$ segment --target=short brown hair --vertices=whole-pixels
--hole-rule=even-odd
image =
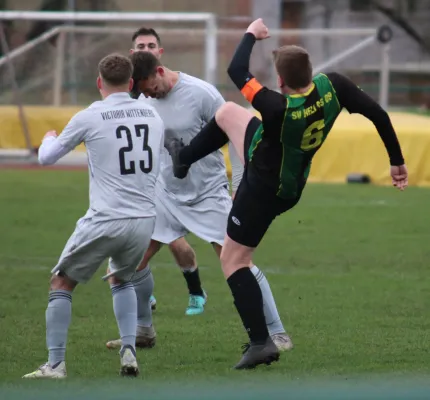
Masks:
[[[282,79],[285,85],[295,90],[308,86],[312,80],[312,66],[308,52],[304,48],[293,45],[286,45],[288,46],[283,46],[273,52],[275,65],[278,74]]]
[[[98,67],[99,73],[102,79],[108,84],[112,86],[119,86],[127,84],[132,76],[133,72],[133,66],[129,58],[120,54],[110,54],[102,59],[99,63]]]
[[[161,66],[161,64],[157,57],[151,53],[146,51],[136,51],[131,54],[130,58],[133,68],[133,77],[136,81],[145,80],[155,75],[157,71],[157,67]]]
[[[134,86],[131,92],[134,97],[139,95],[138,90],[138,83],[141,81],[146,81],[151,77],[155,76],[158,67],[162,65],[155,55],[149,52],[145,51],[136,51],[131,54],[130,58],[133,68],[133,73],[132,77],[134,81]]]

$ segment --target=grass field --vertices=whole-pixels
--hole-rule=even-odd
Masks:
[[[255,256],[256,263],[265,273],[271,284],[283,321],[295,344],[294,350],[283,355],[279,363],[248,372],[231,371],[231,367],[241,358],[240,345],[247,339],[234,308],[229,290],[223,279],[217,259],[210,246],[190,235],[189,239],[196,250],[204,286],[210,296],[204,316],[186,317],[184,313],[187,301],[186,286],[167,249],[163,249],[152,262],[158,308],[154,316],[158,339],[156,348],[138,353],[142,372],[138,380],[125,382],[117,376],[119,359],[117,353],[105,349],[105,341],[117,337],[117,327],[113,316],[111,298],[107,285],[100,280],[104,269],[88,284],[77,289],[74,296],[72,323],[69,335],[67,357],[69,378],[67,382],[23,382],[20,377],[46,361],[44,312],[46,307],[49,274],[78,218],[84,214],[88,205],[87,172],[24,170],[0,170],[0,279],[1,285],[0,318],[0,390],[10,390],[8,398],[13,398],[14,390],[27,389],[33,396],[45,389],[61,390],[64,395],[95,385],[103,385],[111,396],[117,390],[152,390],[177,384],[183,388],[207,382],[227,387],[235,378],[236,386],[265,384],[293,386],[309,380],[334,379],[352,382],[357,379],[367,381],[379,377],[394,377],[397,381],[416,376],[428,377],[430,372],[430,280],[428,276],[430,253],[430,214],[428,210],[430,190],[410,187],[404,194],[386,187],[332,185],[308,185],[299,207],[276,221]],[[169,398],[193,398],[176,393]]]

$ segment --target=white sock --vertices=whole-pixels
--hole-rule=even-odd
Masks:
[[[258,267],[254,265],[251,269],[251,271],[254,275],[260,287],[263,297],[263,301],[264,313],[267,327],[270,335],[272,336],[276,334],[285,333],[285,329],[284,328],[278,312],[274,298],[269,284],[264,274]]]

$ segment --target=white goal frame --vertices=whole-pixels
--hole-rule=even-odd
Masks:
[[[217,63],[216,51],[217,47],[217,22],[216,15],[212,13],[175,13],[165,12],[153,13],[137,12],[133,13],[129,12],[50,12],[28,11],[0,11],[0,20],[21,20],[71,22],[85,21],[86,22],[104,22],[108,21],[115,22],[133,21],[138,22],[179,22],[202,23],[205,25],[205,66],[204,79],[209,82],[215,84],[216,77]],[[83,27],[71,25],[59,25],[13,51],[9,55],[9,60],[27,51],[41,43],[59,34],[60,41],[58,47],[58,52],[64,52],[65,33],[72,32],[86,32],[79,29]],[[56,76],[56,80],[60,79],[58,69],[63,67],[61,59],[62,55],[57,56]],[[53,93],[56,93],[55,105],[59,105],[58,89]],[[0,65],[6,62],[6,56],[0,59]],[[105,32],[112,32],[112,28],[103,30]],[[58,84],[62,83],[57,81]]]

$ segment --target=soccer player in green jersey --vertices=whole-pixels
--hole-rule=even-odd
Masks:
[[[294,207],[299,201],[310,171],[312,158],[325,141],[337,117],[344,107],[351,113],[359,113],[373,122],[386,148],[390,159],[392,184],[400,190],[406,189],[408,175],[398,140],[387,112],[347,78],[337,73],[319,74],[313,77],[312,65],[306,50],[296,46],[283,46],[274,52],[274,61],[278,76],[279,93],[262,86],[249,71],[249,62],[254,42],[269,37],[269,32],[262,20],[258,19],[249,26],[228,68],[228,74],[245,97],[261,115],[262,122],[249,111],[230,101],[219,108],[214,117],[186,147],[179,141],[170,142],[169,150],[173,161],[175,177],[185,177],[191,164],[231,141],[245,166],[243,177],[236,194],[229,217],[226,237],[221,255],[222,268],[233,295],[234,302],[250,340],[240,362],[236,365],[237,369],[253,368],[260,364],[268,364],[279,359],[279,353],[270,338],[265,325],[261,292],[255,278],[247,266],[255,250],[272,222],[277,216]]]

